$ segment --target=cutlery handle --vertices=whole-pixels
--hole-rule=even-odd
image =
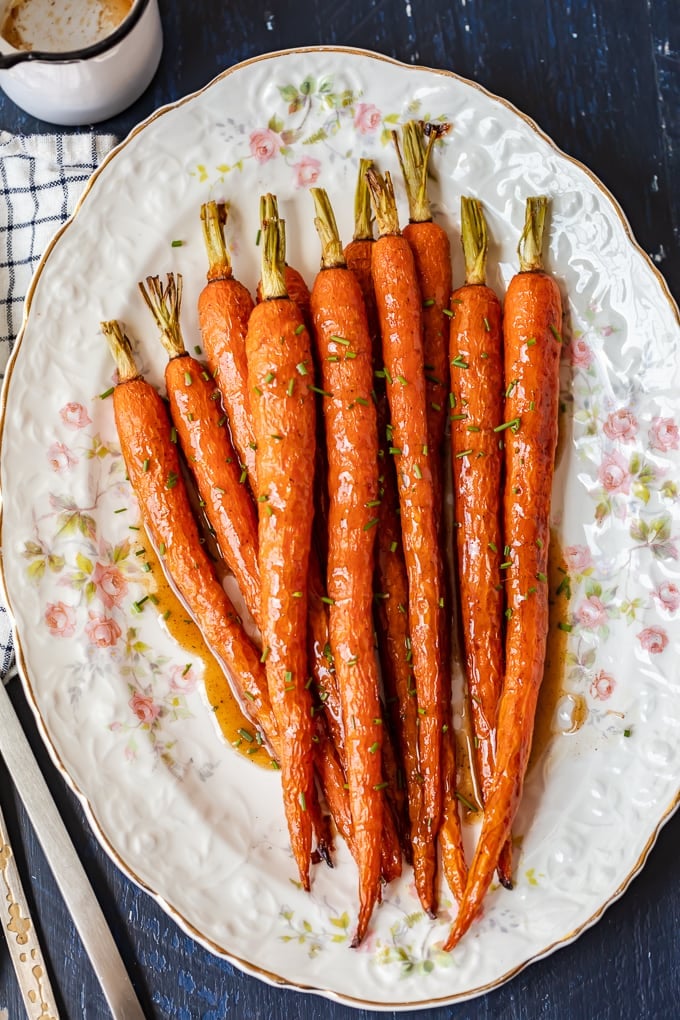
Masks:
[[[2,875],[0,898],[0,919],[29,1020],[60,1020],[49,978],[35,928],[31,918],[3,816],[0,810],[0,871]]]

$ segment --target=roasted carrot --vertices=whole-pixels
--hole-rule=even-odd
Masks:
[[[258,527],[262,634],[269,692],[279,731],[283,734],[281,761],[283,792],[291,842],[303,886],[308,889],[311,827],[307,804],[313,794],[312,746],[312,702],[308,684],[307,625],[307,586],[313,512],[313,483],[315,448],[315,412],[310,339],[298,306],[287,296],[283,272],[285,257],[285,228],[282,220],[269,220],[263,223],[263,299],[252,312],[246,337],[249,390],[255,436],[259,518]]]
[[[361,159],[355,194],[355,217],[353,238],[344,249],[345,260],[359,282],[365,304],[369,329],[373,342],[373,368],[379,374],[374,380],[374,387],[380,449],[380,500],[375,550],[375,585],[377,593],[375,619],[386,704],[386,711],[399,753],[398,760],[403,774],[389,788],[391,793],[396,788],[395,814],[402,833],[402,841],[407,860],[412,863],[411,831],[415,831],[419,809],[421,789],[418,765],[418,718],[411,662],[412,655],[408,623],[408,585],[398,510],[399,501],[394,461],[387,451],[390,441],[389,407],[385,386],[380,330],[371,267],[374,240],[370,194],[365,175],[373,161]],[[421,885],[419,873],[415,883]],[[405,793],[406,805],[401,802]]]
[[[279,751],[279,728],[272,712],[265,673],[258,650],[248,637],[235,610],[218,579],[214,565],[202,543],[183,477],[178,448],[172,440],[173,425],[164,402],[154,387],[138,374],[130,342],[116,321],[101,323],[118,369],[119,381],[113,394],[115,420],[122,452],[132,488],[138,499],[144,525],[167,573],[199,627],[208,645],[227,671],[233,689],[245,714],[259,727],[277,755]]]
[[[525,225],[518,247],[519,270],[510,281],[505,298],[503,325],[506,392],[504,418],[496,434],[504,439],[506,476],[503,499],[504,540],[508,552],[501,566],[507,593],[504,681],[498,707],[494,778],[486,801],[481,832],[470,870],[465,897],[445,945],[448,950],[456,944],[478,914],[518,808],[531,747],[536,704],[544,670],[549,611],[547,573],[551,495],[558,428],[559,372],[562,319],[561,295],[555,279],[543,270],[542,247],[547,198],[528,198]]]
[[[373,248],[372,271],[381,330],[385,377],[391,415],[392,441],[387,453],[396,459],[401,524],[409,587],[408,608],[411,648],[419,717],[418,743],[422,793],[418,822],[413,836],[414,862],[422,855],[422,890],[418,890],[425,910],[435,913],[436,839],[442,815],[441,750],[445,683],[444,586],[433,478],[430,466],[426,386],[422,341],[422,301],[413,254],[401,232],[391,179],[370,168],[366,173],[380,235]]]
[[[323,397],[329,493],[327,582],[330,636],[343,719],[345,766],[357,854],[360,906],[353,947],[361,943],[380,892],[380,843],[382,827],[382,724],[372,619],[373,597],[373,562],[378,500],[378,444],[375,406],[370,396],[373,384],[372,345],[360,286],[345,261],[333,211],[325,190],[312,188],[316,226],[322,245],[321,268],[314,280],[311,295],[311,314]]]
[[[402,233],[412,248],[422,297],[423,350],[427,389],[427,411],[431,469],[433,474],[437,506],[441,500],[443,464],[449,385],[448,346],[449,320],[447,316],[452,286],[452,270],[450,242],[446,230],[434,220],[428,193],[428,177],[434,143],[448,130],[448,125],[437,125],[411,120],[402,126],[403,156],[396,131],[392,135],[402,170],[409,209],[409,221]]]
[[[451,295],[450,355],[451,373],[451,439],[457,548],[457,575],[465,660],[465,672],[472,725],[475,767],[483,803],[487,799],[493,778],[496,717],[503,675],[504,592],[500,579],[505,558],[501,524],[501,502],[503,454],[498,428],[502,425],[504,380],[501,303],[493,290],[486,285],[487,229],[481,205],[476,199],[461,198],[462,243],[465,262],[465,283]],[[509,842],[499,862],[499,876],[505,886],[511,884],[511,858]]]
[[[168,274],[167,284],[163,286],[158,277],[148,277],[145,285],[140,283],[140,290],[159,328],[160,340],[169,356],[165,371],[165,382],[171,415],[180,445],[196,484],[204,512],[226,563],[234,575],[248,610],[259,625],[260,615],[260,580],[257,556],[257,519],[253,501],[242,479],[242,470],[232,443],[215,381],[203,364],[188,354],[185,348],[180,321],[183,276]]]
[[[199,324],[205,355],[211,373],[217,380],[228,418],[231,436],[241,464],[247,470],[252,489],[256,489],[254,438],[247,385],[247,369],[245,342],[248,321],[254,304],[248,289],[234,277],[232,267],[223,232],[226,215],[225,207],[212,201],[201,206],[201,217],[204,240],[209,262],[206,285],[201,290],[198,301]]]

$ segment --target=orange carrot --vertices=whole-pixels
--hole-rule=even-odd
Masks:
[[[544,271],[541,251],[547,198],[528,198],[525,227],[518,247],[520,271],[511,279],[506,296],[503,321],[506,394],[504,422],[497,429],[505,444],[506,475],[503,499],[504,540],[508,549],[503,573],[507,579],[507,619],[504,680],[498,710],[494,779],[486,800],[482,829],[469,874],[464,900],[444,947],[450,949],[459,941],[478,913],[511,828],[519,804],[532,741],[536,704],[544,670],[549,611],[547,573],[551,495],[558,427],[559,369],[562,317],[561,295],[556,281]]]
[[[253,502],[243,480],[238,458],[231,441],[217,386],[205,366],[189,355],[185,348],[180,322],[182,277],[168,274],[167,286],[163,287],[158,277],[147,277],[146,287],[140,283],[140,289],[160,331],[160,339],[169,356],[165,371],[165,380],[171,415],[182,450],[195,480],[204,511],[226,563],[233,573],[249,611],[257,624],[260,618],[260,579],[257,555],[257,521]]]
[[[278,755],[280,730],[271,709],[265,673],[258,651],[248,637],[216,574],[214,565],[202,544],[183,477],[177,445],[171,441],[172,425],[165,403],[152,385],[140,377],[134,359],[130,342],[116,321],[101,324],[118,368],[119,382],[113,393],[115,422],[130,483],[138,499],[144,525],[167,573],[199,627],[209,647],[224,666],[243,711],[262,732]]]
[[[375,618],[386,705],[386,714],[399,751],[399,769],[404,773],[398,777],[395,813],[402,835],[402,841],[407,859],[412,863],[411,831],[415,832],[419,811],[421,788],[418,761],[418,718],[411,662],[411,644],[408,626],[408,584],[398,512],[399,501],[394,460],[386,453],[390,431],[388,402],[385,388],[380,330],[371,267],[374,240],[370,196],[365,174],[373,164],[372,160],[361,159],[355,197],[355,224],[353,240],[344,248],[345,260],[359,282],[365,304],[369,329],[373,342],[373,368],[383,376],[374,378],[380,452],[380,500],[375,551],[375,588],[380,597],[376,599]],[[420,872],[415,882],[420,887]],[[390,794],[396,785],[390,784]],[[406,805],[401,802],[405,793]]]
[[[263,299],[252,312],[246,337],[248,380],[256,445],[259,521],[258,527],[262,633],[269,691],[279,730],[283,735],[281,760],[284,801],[292,846],[303,886],[308,889],[311,824],[307,805],[313,794],[311,696],[308,687],[307,626],[307,586],[313,512],[313,471],[315,452],[315,411],[310,340],[298,306],[287,296],[283,274],[285,255],[285,234],[283,221],[270,219],[263,224]]]
[[[442,816],[441,744],[446,677],[444,657],[446,639],[443,630],[444,582],[429,451],[426,386],[422,342],[422,302],[412,250],[400,231],[390,174],[384,178],[371,168],[366,172],[380,235],[373,248],[372,271],[381,328],[384,369],[391,415],[392,442],[387,451],[396,461],[403,541],[409,585],[408,616],[419,719],[419,765],[422,778],[422,800],[414,839],[414,862],[422,855],[423,889],[419,891],[425,910],[435,913],[436,839]]]
[[[211,374],[216,378],[228,418],[231,436],[241,464],[247,470],[252,489],[256,489],[254,438],[247,385],[247,365],[245,349],[245,339],[249,317],[253,308],[253,300],[247,288],[233,276],[233,272],[223,233],[226,216],[225,208],[212,201],[200,207],[204,239],[209,261],[206,284],[199,295],[198,306],[199,323],[204,350]]]
[[[322,242],[322,262],[311,292],[311,312],[323,396],[329,491],[327,588],[329,600],[330,640],[340,697],[344,734],[344,754],[359,872],[360,911],[352,946],[361,943],[380,892],[380,842],[382,829],[383,783],[381,764],[382,725],[372,621],[373,591],[373,555],[378,497],[378,472],[376,411],[371,396],[373,381],[371,341],[360,287],[345,262],[331,205],[324,190],[313,188],[312,193],[316,211],[315,223]]]
[[[451,431],[457,547],[457,571],[466,667],[466,678],[474,742],[475,767],[484,803],[488,796],[493,779],[496,718],[503,674],[504,594],[500,581],[504,556],[501,523],[501,499],[503,454],[497,430],[502,425],[504,380],[501,304],[495,293],[486,285],[487,229],[480,202],[465,197],[461,199],[462,239],[466,270],[465,284],[453,293],[451,300],[450,353],[452,386]],[[499,860],[499,877],[504,885],[511,886],[511,846],[509,842]]]

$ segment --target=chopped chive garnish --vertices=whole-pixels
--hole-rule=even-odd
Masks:
[[[537,342],[535,337],[532,337],[527,340],[527,346],[531,346],[536,345]]]
[[[218,421],[218,427],[223,427],[225,424],[227,420],[227,416],[223,414]]]
[[[500,569],[507,569],[511,567],[512,565],[512,561],[510,560],[504,560],[500,565]]]
[[[289,397],[292,397],[293,395],[295,383],[295,379],[291,378],[288,383],[286,392]]]
[[[511,381],[506,390],[505,394],[506,398],[510,396],[513,390],[518,384],[519,380],[516,379]]]
[[[320,388],[310,384],[308,384],[308,389],[321,395],[328,398],[332,398],[333,394]]]
[[[350,346],[350,340],[340,336],[336,335],[331,335],[330,339],[335,342],[345,346]]]
[[[171,246],[174,247],[179,247],[183,246],[184,241],[177,239],[176,239],[171,242]]]
[[[299,804],[303,811],[307,811],[306,799],[304,791],[300,791],[299,798]]]
[[[178,443],[177,442],[177,431],[175,426],[171,426],[170,437],[170,441],[174,444]]]
[[[264,382],[268,384],[272,382],[275,378],[275,374],[271,371],[268,371],[264,378]]]
[[[241,472],[239,479],[239,484],[244,484],[247,478],[247,469],[244,467]]]
[[[459,353],[451,362],[451,366],[466,369],[469,367],[469,363],[464,360]]]
[[[375,741],[369,748],[369,753],[376,753],[378,750],[380,746],[379,742]]]
[[[286,671],[284,675],[284,681],[288,683],[293,680],[292,679],[292,672],[290,671]]]
[[[296,328],[294,332],[295,332],[295,335],[300,335],[305,330],[305,326],[304,323],[300,323]]]
[[[507,558],[510,554],[511,550],[509,545],[505,545],[504,547],[504,551],[503,555]]]
[[[435,302],[434,298],[430,298],[423,301],[422,306],[424,308],[428,308],[434,306]]]
[[[433,402],[431,402],[430,407],[437,413],[441,411],[441,405],[437,403]]]
[[[442,311],[446,316],[451,317],[454,315],[453,311],[448,308],[443,308]]]
[[[194,352],[198,355],[202,354],[202,349],[199,345],[195,345],[194,348]]]
[[[383,790],[387,788],[389,784],[386,782],[382,782],[378,784],[376,784],[372,787],[375,791],[379,791]]]
[[[455,408],[456,404],[456,397],[454,393],[450,391],[449,396],[449,405],[451,408]]]
[[[572,632],[572,625],[561,621],[558,624],[558,629],[559,629],[565,632]]]
[[[303,596],[303,592],[301,591],[297,591],[293,592],[291,597],[296,598],[302,598]]]
[[[547,583],[548,579],[546,575],[545,574],[541,572],[537,572],[536,575],[537,579],[543,583]]]
[[[266,646],[263,650],[260,658],[260,662],[265,663],[269,655],[270,651],[270,650],[269,646]]]
[[[456,458],[460,459],[464,457],[468,456],[473,453],[473,449],[471,448],[460,452],[456,454]]]
[[[420,466],[416,463],[414,466],[414,474],[417,479],[421,480],[422,478],[422,472]]]
[[[490,324],[488,319],[485,315],[483,318],[484,327],[486,332],[490,332]]]
[[[119,514],[123,512],[126,512],[127,508],[128,507],[123,507],[118,509],[117,508],[114,512],[115,514]]]
[[[490,357],[489,356],[488,352],[484,351],[482,353],[481,351],[480,357],[483,359],[487,359]]]
[[[549,328],[554,337],[559,343],[563,342],[561,335],[557,329],[554,324],[550,324]]]
[[[460,414],[451,415],[450,417],[452,421],[460,420],[464,420],[469,416],[465,413],[458,413]]]
[[[367,531],[373,527],[378,524],[378,518],[374,518],[365,523],[362,530]]]
[[[505,610],[505,614],[504,614],[507,619],[511,619],[513,614],[513,611],[511,607],[509,607]]]
[[[467,431],[471,432],[478,433],[481,431],[480,427],[475,425],[471,425],[467,426]]]
[[[261,230],[260,227],[257,231],[256,236],[256,240],[255,242],[256,246],[259,246],[261,239]]]
[[[404,386],[408,385],[406,378],[402,375],[401,374],[397,376],[397,380],[399,381],[402,386]]]
[[[488,543],[488,548],[494,553],[498,552],[497,551],[497,547],[495,543],[491,542]]]
[[[390,547],[390,552],[393,553],[397,550],[398,546],[398,542],[396,541],[392,541]]]
[[[469,811],[476,812],[477,808],[471,802],[471,801],[458,791],[456,791],[456,798],[462,802]]]
[[[355,401],[358,404],[365,407],[369,406],[369,401],[365,398],[361,397],[357,397]]]
[[[253,389],[255,393],[259,396],[262,396],[262,391],[260,387],[254,385]]]
[[[191,386],[192,384],[192,376],[190,372],[189,371],[185,371],[184,376],[185,385],[187,386]]]
[[[514,418],[495,427],[493,431],[496,432],[500,432],[505,430],[509,428],[516,433],[520,426],[520,418]]]
[[[384,366],[384,375],[387,381],[391,384],[393,383],[393,380],[391,375],[387,366]]]
[[[630,728],[626,728],[623,732],[623,736],[627,738],[631,737],[631,732],[632,732]]]
[[[191,668],[191,663],[187,663],[184,668],[182,672],[182,676],[186,676],[190,670]]]
[[[328,596],[320,596],[321,601],[329,605],[335,605],[335,600],[332,598]]]
[[[99,395],[99,398],[103,400],[104,399],[108,398],[114,391],[114,387],[110,387]]]
[[[170,472],[167,479],[166,484],[166,488],[170,489],[174,488],[177,483],[178,479],[178,475],[174,472]]]
[[[254,738],[253,734],[244,728],[240,728],[236,731],[242,738],[249,742],[253,742]]]
[[[296,365],[296,369],[299,374],[303,376],[307,375],[308,371],[304,362],[301,362]]]
[[[165,543],[161,542],[159,545],[159,554],[160,556],[164,556],[166,552],[166,547]]]

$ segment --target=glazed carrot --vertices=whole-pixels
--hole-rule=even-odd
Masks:
[[[216,574],[214,565],[202,544],[183,477],[177,445],[172,440],[172,424],[165,403],[152,385],[140,377],[134,361],[131,345],[116,321],[101,324],[118,368],[119,382],[113,393],[114,413],[120,444],[131,485],[138,499],[144,525],[168,575],[197,623],[209,647],[228,672],[232,687],[244,712],[260,729],[278,757],[280,730],[272,713],[264,668],[260,661],[260,653],[248,637]]]
[[[199,295],[198,304],[199,325],[205,354],[211,373],[217,380],[228,418],[231,436],[242,466],[246,468],[254,492],[256,487],[254,440],[247,383],[247,366],[245,348],[245,338],[249,317],[253,307],[253,300],[247,288],[233,276],[233,272],[223,233],[226,211],[224,206],[212,201],[201,206],[201,217],[204,240],[209,262],[206,284]]]
[[[452,294],[450,335],[451,391],[451,439],[457,547],[457,573],[465,658],[465,670],[474,742],[475,767],[483,802],[488,797],[493,777],[496,717],[503,676],[504,595],[500,580],[505,559],[501,525],[501,499],[503,456],[498,429],[503,420],[504,379],[501,305],[497,295],[485,284],[488,241],[486,224],[480,202],[465,197],[461,199],[462,243],[466,270],[465,283]],[[511,885],[511,850],[509,842],[499,862],[499,877],[505,886]]]
[[[344,754],[358,864],[360,908],[353,946],[361,943],[380,891],[380,843],[382,827],[383,785],[381,748],[383,736],[372,619],[373,597],[373,561],[378,499],[378,447],[376,413],[371,394],[373,384],[372,347],[360,286],[345,262],[333,211],[325,190],[311,188],[316,214],[315,223],[322,245],[321,268],[314,281],[311,294],[312,323],[323,397],[329,492],[327,584],[331,646],[340,697],[344,734]]]
[[[246,337],[248,383],[255,436],[259,518],[258,528],[262,634],[269,692],[279,731],[283,734],[281,761],[284,801],[291,842],[303,886],[308,889],[311,827],[307,805],[313,794],[312,747],[312,703],[308,683],[307,628],[307,581],[313,514],[313,479],[315,448],[315,412],[310,340],[298,306],[287,296],[283,275],[285,256],[285,229],[281,220],[267,220],[263,225],[263,299],[252,312]]]
[[[422,799],[414,839],[414,862],[422,853],[423,887],[419,891],[424,908],[432,914],[436,908],[435,882],[436,860],[435,842],[442,816],[441,747],[445,683],[444,584],[432,471],[430,466],[426,388],[422,342],[422,302],[414,259],[409,244],[400,232],[391,179],[369,168],[367,177],[379,231],[372,258],[372,271],[381,328],[384,369],[391,415],[392,441],[387,454],[395,458],[399,494],[400,516],[409,588],[408,611],[412,659],[419,716],[418,739],[420,773],[422,777]]]
[[[558,426],[559,368],[562,320],[561,295],[556,281],[544,271],[541,251],[547,198],[527,199],[526,220],[518,249],[520,270],[511,280],[506,293],[503,321],[506,389],[504,421],[497,429],[505,444],[506,477],[503,500],[504,541],[509,549],[501,570],[506,579],[507,609],[504,680],[498,710],[494,779],[486,801],[481,833],[471,867],[463,903],[444,948],[450,949],[458,942],[478,913],[511,828],[519,804],[531,745],[537,698],[543,676],[549,612],[547,573],[551,495]]]
[[[402,126],[403,157],[396,132],[392,134],[402,171],[409,207],[409,223],[403,228],[403,235],[408,241],[413,252],[423,303],[423,351],[427,388],[427,412],[431,467],[438,506],[441,498],[444,446],[449,386],[448,345],[449,320],[447,316],[452,285],[451,249],[448,235],[442,226],[434,221],[428,194],[428,176],[433,145],[448,129],[448,125],[439,126],[411,120]]]
[[[260,617],[260,579],[257,555],[257,520],[253,502],[242,478],[242,470],[230,438],[216,383],[203,364],[188,354],[185,348],[180,322],[182,277],[168,274],[167,285],[163,286],[158,277],[147,277],[146,286],[140,282],[140,290],[159,328],[161,342],[169,356],[165,371],[166,389],[172,418],[180,445],[195,480],[204,511],[225,561],[234,575],[249,611],[258,625]]]
[[[411,830],[417,819],[421,792],[417,752],[417,706],[410,662],[410,640],[406,607],[408,603],[408,585],[398,512],[398,495],[394,462],[387,452],[389,429],[389,408],[385,388],[380,330],[371,270],[371,262],[374,241],[370,195],[365,174],[374,161],[361,158],[355,193],[354,237],[344,248],[345,261],[356,277],[362,292],[373,349],[373,369],[381,374],[373,379],[378,427],[380,467],[380,502],[375,544],[375,586],[378,596],[375,607],[375,620],[385,697],[385,713],[398,748],[397,764],[399,771],[397,782],[388,787],[407,860],[412,863]]]

